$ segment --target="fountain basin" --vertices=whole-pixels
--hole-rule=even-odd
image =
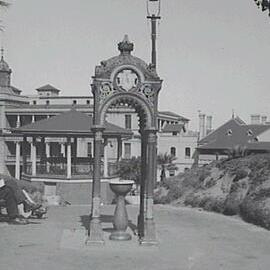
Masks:
[[[132,180],[120,180],[118,181],[114,180],[109,183],[111,189],[116,195],[125,196],[131,189],[134,183],[134,181]]]

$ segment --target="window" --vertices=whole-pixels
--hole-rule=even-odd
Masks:
[[[86,100],[86,104],[90,105],[88,104],[90,104],[90,100]]]
[[[37,105],[35,104],[37,103],[35,99],[33,102],[33,105]]]
[[[173,136],[177,136],[179,134],[177,133],[179,132],[176,131],[172,132],[172,134]]]
[[[131,129],[131,115],[125,115],[125,128],[127,129]]]
[[[253,134],[253,132],[249,129],[247,132],[247,136],[252,136]]]
[[[185,158],[188,159],[191,157],[191,148],[190,147],[186,147],[185,150]]]
[[[50,101],[48,100],[46,100],[46,105],[49,105],[50,103]]]
[[[226,134],[227,136],[231,136],[232,134],[232,130],[230,129],[228,130],[227,130]]]
[[[171,147],[170,152],[171,155],[175,157],[176,155],[176,148],[175,147]]]
[[[88,157],[92,157],[92,144],[93,143],[89,142],[87,144],[87,155]]]
[[[124,158],[129,159],[131,158],[131,143],[124,143]]]
[[[73,105],[76,105],[77,104],[77,100],[73,100]]]

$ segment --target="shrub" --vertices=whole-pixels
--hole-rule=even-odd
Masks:
[[[240,212],[241,216],[245,221],[250,222],[254,224],[259,225],[268,229],[270,229],[270,214],[269,210],[270,209],[265,206],[265,201],[263,200],[258,200],[254,201],[251,196],[247,196],[249,197],[246,197],[242,204],[240,206]]]

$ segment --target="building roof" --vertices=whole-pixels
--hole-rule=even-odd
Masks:
[[[169,111],[159,111],[158,114],[159,114],[158,116],[160,116],[160,114],[161,114],[165,115],[169,117],[174,117],[181,118],[181,120],[185,121],[189,121],[189,119],[182,116],[173,112]]]
[[[93,119],[89,116],[83,113],[79,112],[75,110],[70,110],[70,111],[54,116],[50,118],[38,121],[12,130],[18,133],[24,134],[35,135],[43,134],[50,135],[83,135],[85,136],[94,134],[91,130]],[[109,136],[131,136],[132,132],[110,123],[106,121],[105,126],[104,135]]]
[[[47,91],[60,92],[60,90],[49,84],[47,84],[45,85],[40,87],[35,90],[39,91]]]
[[[185,132],[185,128],[183,124],[166,124],[162,130],[163,133],[178,132],[180,132],[184,129]]]
[[[263,147],[270,146],[270,144],[265,145],[261,142],[257,142],[257,136],[267,130],[270,129],[270,125],[246,125],[244,121],[238,117],[237,118],[233,118],[228,121],[224,124],[215,130],[211,132],[205,137],[199,141],[198,149],[210,150],[217,149],[229,149],[237,145],[244,146],[249,149],[255,150],[256,147],[263,150]]]
[[[19,94],[23,91],[13,86],[11,86],[11,88],[14,93],[14,94],[19,95],[21,95]]]

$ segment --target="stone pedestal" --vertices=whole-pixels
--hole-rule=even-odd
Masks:
[[[126,230],[128,226],[128,216],[125,204],[125,197],[127,193],[131,190],[132,186],[134,183],[134,181],[127,181],[123,180],[125,181],[115,181],[110,183],[110,186],[112,190],[116,195],[117,197],[117,201],[114,216],[113,223],[115,231],[110,235],[109,239],[112,240],[123,241],[132,239],[130,234],[126,232]]]

